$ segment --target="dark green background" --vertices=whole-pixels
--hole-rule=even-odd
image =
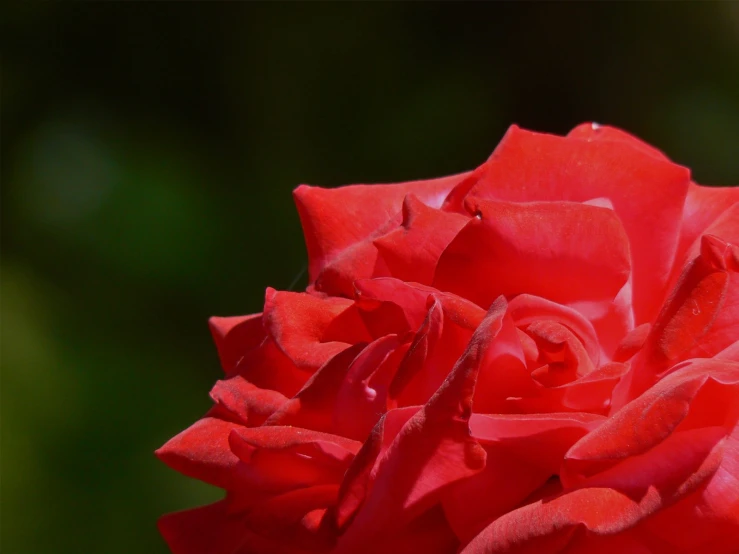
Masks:
[[[737,3],[659,3],[605,3],[383,4],[22,3],[5,7],[2,25],[2,553],[165,553],[154,525],[158,514],[215,500],[220,492],[180,476],[156,461],[151,451],[200,416],[209,406],[207,391],[221,373],[205,321],[208,316],[259,312],[266,285],[287,289],[305,265],[305,253],[290,190],[302,182],[332,186],[352,182],[394,181],[443,175],[475,167],[491,152],[510,123],[559,134],[588,119],[618,125],[646,139],[692,169],[698,182],[720,184],[739,183],[739,11]]]

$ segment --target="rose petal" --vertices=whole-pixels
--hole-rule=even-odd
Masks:
[[[460,174],[437,179],[388,185],[355,185],[332,189],[326,189],[302,185],[294,191],[294,197],[303,227],[309,259],[309,280],[314,282],[321,270],[346,249],[372,236],[374,232],[400,211],[403,199],[410,193],[417,195],[421,201],[429,205],[438,207],[446,195],[466,174]]]
[[[292,490],[272,497],[250,510],[244,520],[244,524],[260,537],[274,541],[276,549],[269,552],[281,552],[286,548],[292,547],[301,552],[325,552],[331,549],[336,539],[330,531],[320,525],[321,514],[325,514],[327,508],[335,502],[338,491],[338,484],[323,484]],[[318,515],[318,523],[311,521]]]
[[[537,295],[559,303],[566,303],[590,300],[610,303],[629,278],[629,245],[619,220],[613,211],[603,208],[564,202],[518,204],[469,199],[466,204],[471,212],[479,214],[481,219],[472,219],[444,251],[438,264],[434,281],[434,287],[465,297],[484,307],[489,306],[498,294],[511,298],[522,293]]]
[[[504,552],[512,554],[554,554],[565,551],[575,537],[578,530],[583,528],[597,534],[611,535],[627,530],[655,508],[660,502],[655,490],[638,501],[615,490],[607,488],[586,488],[573,491],[554,498],[532,503],[507,513],[490,524],[462,550],[460,554],[475,554]]]
[[[701,254],[704,249],[704,239],[709,235],[722,244],[731,244],[735,246],[739,245],[739,200],[724,211],[702,231],[700,235],[690,246],[687,251],[685,260],[689,260]],[[676,268],[677,272],[681,270],[682,266]]]
[[[388,395],[389,385],[409,344],[401,341],[394,335],[387,335],[364,347],[360,344],[343,351],[322,367],[296,396],[285,403],[266,420],[267,425],[289,425],[338,434],[363,441],[388,407]]]
[[[532,377],[539,383],[545,387],[554,387],[564,385],[592,372],[594,368],[593,363],[578,337],[564,325],[554,321],[543,319],[528,325],[525,330],[533,338],[537,345],[539,353],[539,363],[544,365],[532,371]]]
[[[535,394],[526,397],[506,399],[507,411],[518,413],[538,413],[571,411],[576,412],[587,412],[595,414],[607,414],[611,404],[611,398],[614,388],[628,370],[628,365],[617,363],[609,363],[593,371],[581,378],[558,387],[538,389]]]
[[[595,123],[584,123],[572,129],[567,135],[568,138],[584,139],[589,142],[594,141],[623,142],[647,154],[661,160],[670,161],[663,152],[632,135],[616,128]]]
[[[699,425],[707,427],[721,425],[725,413],[731,414],[731,395],[735,395],[732,403],[739,407],[739,365],[727,361],[705,360],[692,360],[679,367],[643,394],[629,403],[614,414],[600,427],[579,441],[567,454],[560,476],[565,487],[571,487],[584,482],[590,477],[603,472],[632,457],[643,455],[667,439],[677,430]]]
[[[708,552],[720,554],[730,554],[734,552],[739,541],[739,427],[735,427],[731,435],[724,444],[723,456],[720,465],[708,481],[678,503],[664,508],[643,523],[644,531],[666,543],[672,552],[680,550],[692,553]]]
[[[402,427],[386,450],[377,447],[372,450],[378,454],[373,469],[365,479],[372,483],[370,487],[364,486],[366,496],[342,538],[342,543],[347,550],[374,535],[399,529],[418,513],[431,507],[443,488],[466,477],[479,473],[485,466],[485,451],[470,434],[468,422],[471,414],[474,389],[478,371],[486,350],[495,337],[506,311],[506,301],[502,298],[495,302],[476,331],[467,350],[444,383],[430,401],[410,418]],[[384,420],[388,423],[394,415],[391,410]]]
[[[409,344],[404,342],[395,335],[388,335],[367,346],[352,362],[343,378],[334,403],[333,421],[335,430],[344,436],[360,440],[365,440],[382,415],[388,410],[390,384],[395,375]]]
[[[525,131],[513,125],[489,159],[476,174],[474,185],[467,184],[469,196],[517,202],[552,201],[584,202],[596,198],[609,198],[630,242],[633,272],[634,308],[637,325],[650,320],[658,310],[665,292],[677,246],[683,205],[689,182],[689,170],[661,159],[628,141],[603,141],[561,137]]]
[[[380,257],[377,249],[372,240],[397,227],[401,221],[401,216],[399,212],[395,217],[391,218],[370,237],[354,244],[344,250],[323,267],[314,282],[313,287],[319,293],[350,298],[353,296],[355,280],[393,275],[384,260]]]
[[[594,364],[598,365],[600,361],[600,350],[599,341],[592,323],[576,310],[541,297],[521,293],[509,302],[509,312],[516,326],[521,327],[542,319],[554,321],[564,325],[576,334]]]
[[[630,380],[619,393],[620,403],[625,398],[633,398],[659,379],[668,368],[681,361],[693,357],[712,357],[731,344],[739,334],[739,252],[739,248],[707,234],[702,240],[701,254],[686,269],[671,296],[652,327],[646,343],[640,355],[634,362],[634,369]]]
[[[717,354],[714,358],[717,359],[723,359],[736,362],[739,362],[739,340],[736,340],[730,345],[726,348]]]
[[[695,250],[692,257],[688,252],[692,246],[700,243],[700,238],[715,222],[730,219],[723,216],[730,210],[737,210],[736,206],[739,202],[739,187],[709,187],[701,186],[691,182],[689,186],[683,209],[681,221],[680,239],[673,270],[675,277],[679,276],[686,262],[697,254]],[[726,240],[731,241],[728,237],[721,237]],[[736,226],[736,215],[733,220]]]
[[[257,428],[236,427],[231,438],[238,438],[243,443],[259,449],[282,449],[306,445],[329,443],[334,444],[342,450],[355,454],[359,449],[362,443],[337,435],[311,430],[298,428],[291,426],[264,426]]]
[[[649,532],[650,516],[659,517],[660,511],[665,505],[669,506],[672,499],[662,497],[656,488],[648,488],[644,494],[635,497],[612,488],[592,486],[564,493],[556,497],[532,503],[507,513],[490,524],[462,550],[462,554],[481,553],[557,553],[565,551],[583,554],[595,551],[615,554],[619,552],[651,553],[658,552],[690,552],[695,554],[714,550],[682,549],[686,545],[678,542],[673,544]],[[713,529],[730,532],[713,538],[718,552],[733,552],[728,547],[731,535],[736,536],[737,528],[734,522],[728,524],[714,519],[712,523],[720,523]],[[690,533],[697,514],[693,513],[692,518],[686,522],[685,532]],[[675,529],[675,522],[667,520],[669,527]]]
[[[586,434],[598,428],[606,419],[602,416],[585,413],[553,413],[551,414],[538,414],[474,415],[470,422],[471,435],[482,444],[494,443],[504,445],[516,456],[544,469],[549,475],[559,473],[561,461],[568,449]]]
[[[270,288],[267,291],[263,316],[265,328],[278,346],[299,368],[314,371],[335,355],[352,344],[372,340],[369,335],[351,300],[331,297],[322,298],[306,293],[281,292]]]
[[[303,385],[311,374],[301,370],[282,351],[264,329],[264,315],[258,314],[253,316],[224,318],[216,317],[210,319],[210,325],[224,370],[228,376],[240,375],[259,388],[276,391],[287,397],[293,396]]]
[[[226,500],[205,506],[166,515],[159,519],[158,528],[173,554],[238,554],[246,552],[239,547],[244,541],[243,524],[237,516],[228,516]]]
[[[478,307],[468,302],[450,295],[434,294],[429,299],[429,305],[426,319],[417,332],[390,386],[390,397],[400,406],[425,404],[437,390],[448,376],[458,358],[464,351],[475,329],[485,313]]]
[[[613,355],[613,362],[625,362],[638,353],[647,341],[651,328],[650,323],[645,323],[633,329],[622,339]]]
[[[209,321],[210,329],[224,370],[227,374],[235,368],[246,353],[259,347],[265,337],[262,325],[262,314],[254,314],[246,316],[226,317],[211,317]]]
[[[412,195],[408,195],[403,202],[403,221],[401,227],[394,230],[375,240],[374,244],[393,276],[402,280],[426,284],[431,284],[437,263],[442,252],[470,218],[463,215],[431,208]]]
[[[550,476],[549,472],[541,467],[518,458],[503,446],[495,444],[484,445],[486,453],[486,465],[482,472],[455,484],[442,494],[442,502],[447,520],[462,544],[469,542],[493,520],[516,507],[532,492],[545,483]]]
[[[354,282],[355,293],[354,298],[361,317],[373,337],[378,337],[388,334],[402,334],[411,331],[415,332],[423,322],[427,314],[427,298],[435,289],[418,285],[412,285],[395,278],[361,279]]]
[[[506,313],[497,323],[495,327],[491,326],[490,331],[495,336],[495,340],[489,343],[480,358],[474,401],[475,413],[492,413],[505,411],[508,397],[519,397],[536,393],[537,384],[532,378],[530,371],[526,366],[525,357],[519,337],[518,332],[510,316]]]
[[[333,400],[338,394],[348,367],[355,358],[364,348],[363,343],[348,348],[337,354],[316,372],[306,383],[300,391],[267,419],[266,424],[271,426],[286,425],[326,432],[333,432],[334,419],[333,415],[334,409]]]
[[[450,524],[463,544],[470,540],[494,519],[515,508],[530,494],[546,482],[551,475],[557,473],[564,453],[582,436],[599,425],[603,418],[586,414],[556,414],[536,416],[484,416],[473,414],[470,420],[471,433],[484,447],[487,453],[486,466],[483,471],[450,487],[443,497],[443,505]]]
[[[292,427],[263,426],[256,428],[234,428],[227,439],[231,450],[241,461],[239,481],[234,488],[248,493],[232,501],[229,508],[232,512],[251,507],[254,502],[251,492],[255,490],[275,494],[279,494],[302,487],[332,483],[338,485],[360,446],[357,442],[336,435]]]
[[[188,476],[222,488],[227,488],[233,484],[237,472],[239,459],[231,451],[228,441],[228,437],[232,430],[242,428],[239,424],[211,417],[204,417],[187,429],[178,434],[156,451],[157,457],[171,468]]]
[[[377,553],[390,554],[406,554],[410,552],[420,552],[431,554],[446,554],[457,551],[459,542],[447,523],[445,516],[441,508],[437,506],[425,512],[406,525],[398,533],[387,533],[379,534],[369,538],[365,543],[348,547],[345,542],[340,539],[334,554],[373,554]]]
[[[280,408],[288,399],[279,392],[261,388],[246,380],[243,376],[236,375],[227,379],[218,381],[211,391],[210,395],[221,415],[243,425],[254,426],[261,425],[269,416]]]
[[[378,460],[387,450],[394,439],[402,428],[422,407],[416,406],[395,409],[383,414],[358,453],[353,463],[348,469],[341,487],[339,500],[336,511],[336,524],[339,529],[344,529],[353,518],[366,499],[374,479],[375,469]]]

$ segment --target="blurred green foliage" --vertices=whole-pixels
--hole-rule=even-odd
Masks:
[[[331,186],[352,182],[384,182],[438,176],[472,168],[487,157],[510,123],[559,134],[588,119],[620,126],[661,147],[675,160],[691,167],[699,183],[729,184],[739,182],[739,11],[735,2],[718,3],[523,3],[459,4],[385,3],[240,4],[168,3],[22,3],[3,7],[2,35],[2,551],[6,553],[165,553],[154,523],[159,514],[211,501],[221,493],[177,474],[156,461],[151,451],[199,417],[209,406],[207,392],[220,373],[205,318],[260,311],[265,286],[287,288],[304,267],[305,253],[290,191],[301,182]]]

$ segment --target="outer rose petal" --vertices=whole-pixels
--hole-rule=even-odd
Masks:
[[[325,432],[334,432],[333,412],[334,406],[332,401],[338,394],[348,367],[355,358],[364,348],[363,343],[348,348],[337,354],[323,366],[308,380],[303,388],[268,419],[265,424],[272,426],[288,425]]]
[[[634,308],[637,324],[647,321],[659,310],[677,246],[683,204],[689,183],[688,169],[667,162],[626,141],[583,140],[530,132],[512,126],[487,162],[465,183],[465,193],[474,197],[520,202],[545,201],[562,201],[583,202],[596,198],[608,198],[622,222],[630,243],[634,277]],[[461,207],[459,197],[448,203],[449,208]]]
[[[289,397],[299,390],[309,376],[306,372],[299,370],[295,365],[277,346],[264,330],[262,313],[251,316],[237,317],[212,317],[209,322],[223,368],[228,376],[240,375],[259,388],[275,391]]]
[[[587,141],[600,141],[621,142],[629,145],[637,149],[658,159],[669,161],[666,155],[658,149],[650,145],[634,136],[619,129],[605,125],[601,125],[596,123],[584,123],[572,129],[566,137],[570,138],[583,139]]]
[[[462,550],[462,554],[491,554],[495,553],[518,554],[556,554],[565,551],[577,531],[583,527],[598,534],[610,534],[625,530],[635,524],[657,500],[654,493],[643,497],[640,502],[614,490],[606,488],[589,488],[577,490],[545,501],[535,502],[507,513],[493,522]]]
[[[612,210],[593,206],[563,202],[530,203],[522,204],[468,199],[466,208],[479,216],[469,222],[446,249],[439,260],[434,281],[434,287],[465,297],[484,307],[489,306],[498,294],[510,297],[523,293],[545,297],[552,301],[566,304],[587,300],[611,303],[629,277],[629,244],[618,217]]]
[[[244,530],[243,525],[237,516],[230,516],[227,512],[227,501],[224,500],[210,505],[166,515],[159,520],[158,527],[173,554],[238,554],[243,551],[238,547],[244,542]]]
[[[258,348],[265,336],[262,326],[262,314],[254,314],[247,316],[223,317],[210,317],[209,324],[211,331],[224,371],[229,373],[233,370],[248,351]]]
[[[686,261],[687,252],[691,246],[699,241],[700,237],[713,223],[721,218],[724,213],[739,202],[739,187],[704,187],[691,182],[688,191],[683,210],[680,240],[675,261],[674,271],[678,273],[682,270],[683,266]],[[732,240],[727,237],[721,237],[727,240]]]
[[[391,185],[353,185],[330,190],[302,185],[295,190],[294,195],[306,239],[309,259],[309,279],[313,283],[322,269],[349,247],[369,238],[390,219],[400,212],[403,199],[409,192],[417,195],[422,202],[438,208],[446,195],[466,174],[462,174],[431,180],[410,182]]]
[[[695,240],[687,251],[687,259],[690,259],[698,255],[702,249],[703,238],[710,235],[723,242],[732,244],[736,246],[739,245],[739,200],[725,210],[703,230],[700,236]],[[682,268],[676,267],[677,271]]]
[[[263,426],[265,427],[234,429],[228,437],[229,447],[241,462],[239,480],[230,486],[229,513],[248,513],[257,510],[267,502],[286,502],[299,511],[299,505],[305,508],[299,519],[316,509],[325,508],[335,503],[340,481],[359,448],[360,444],[343,437],[299,428]],[[306,496],[282,496],[291,492],[330,484],[333,489],[317,489],[305,492]],[[257,534],[262,534],[258,526],[253,529]],[[327,494],[331,502],[325,505]]]
[[[641,527],[652,536],[658,537],[670,547],[669,552],[688,552],[692,554],[707,552],[718,554],[730,554],[734,552],[739,541],[739,427],[735,426],[734,430],[726,442],[720,466],[705,484],[676,504],[658,512],[644,523]]]
[[[222,488],[227,488],[233,485],[239,460],[231,451],[228,444],[228,436],[232,430],[240,428],[242,425],[211,417],[205,417],[170,440],[156,452],[157,457],[170,467],[183,474]]]
[[[679,367],[649,390],[623,407],[608,419],[604,424],[577,443],[567,454],[560,476],[564,485],[570,487],[589,482],[589,478],[593,477],[639,456],[651,456],[652,451],[678,431],[687,431],[693,428],[729,427],[722,432],[727,435],[739,416],[739,364],[721,360],[692,360]],[[632,482],[636,482],[638,476],[645,478],[644,487],[648,486],[670,472],[665,469],[651,480],[643,472],[629,472]],[[706,433],[711,434],[710,428]]]
[[[429,287],[413,285],[394,278],[361,279],[354,282],[355,294],[355,301],[362,319],[373,337],[379,337],[389,334],[402,334],[416,331],[425,319],[428,310],[427,299],[430,293],[439,292]]]
[[[279,347],[298,367],[314,371],[336,354],[353,344],[371,339],[351,300],[330,297],[322,298],[304,293],[279,292],[268,288],[265,303],[264,320],[266,329]]]
[[[633,398],[659,379],[669,367],[683,360],[693,357],[710,358],[729,346],[739,335],[739,247],[728,244],[712,236],[703,236],[700,255],[686,269],[671,296],[655,322],[640,355],[635,361],[631,379],[619,388],[615,397],[616,405],[621,405],[625,398]]]
[[[210,395],[219,410],[219,414],[225,419],[231,419],[244,425],[253,426],[261,425],[269,416],[287,402],[287,398],[279,392],[261,388],[249,382],[239,374],[227,379],[218,381],[211,391]]]
[[[368,279],[373,277],[390,276],[391,273],[384,260],[379,256],[377,248],[372,241],[375,236],[380,236],[398,226],[402,220],[399,212],[395,217],[391,218],[388,222],[369,238],[356,243],[342,251],[339,255],[324,266],[311,287],[321,293],[335,296],[352,297],[354,281],[361,279]]]
[[[457,213],[447,212],[429,207],[414,196],[408,195],[403,204],[403,221],[402,226],[375,240],[374,243],[392,275],[398,279],[426,284],[431,284],[439,257],[445,248],[468,221],[469,217]]]
[[[338,434],[359,440],[365,439],[380,417],[387,409],[389,384],[408,345],[400,341],[396,335],[387,335],[362,348],[362,344],[352,347],[338,354],[315,374],[295,397],[287,402],[266,421],[271,425],[290,425]]]

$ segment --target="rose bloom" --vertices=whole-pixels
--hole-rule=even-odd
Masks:
[[[158,527],[175,554],[318,553],[737,553],[739,542],[739,189],[696,186],[687,169],[669,161],[661,152],[617,129],[586,123],[562,138],[511,127],[490,158],[474,171],[439,179],[388,185],[355,185],[331,190],[300,185],[294,193],[307,244],[310,283],[305,292],[267,291],[262,314],[211,319],[210,324],[225,374],[210,392],[214,405],[202,419],[160,448],[157,456],[176,471],[226,490],[223,501],[162,517]]]

